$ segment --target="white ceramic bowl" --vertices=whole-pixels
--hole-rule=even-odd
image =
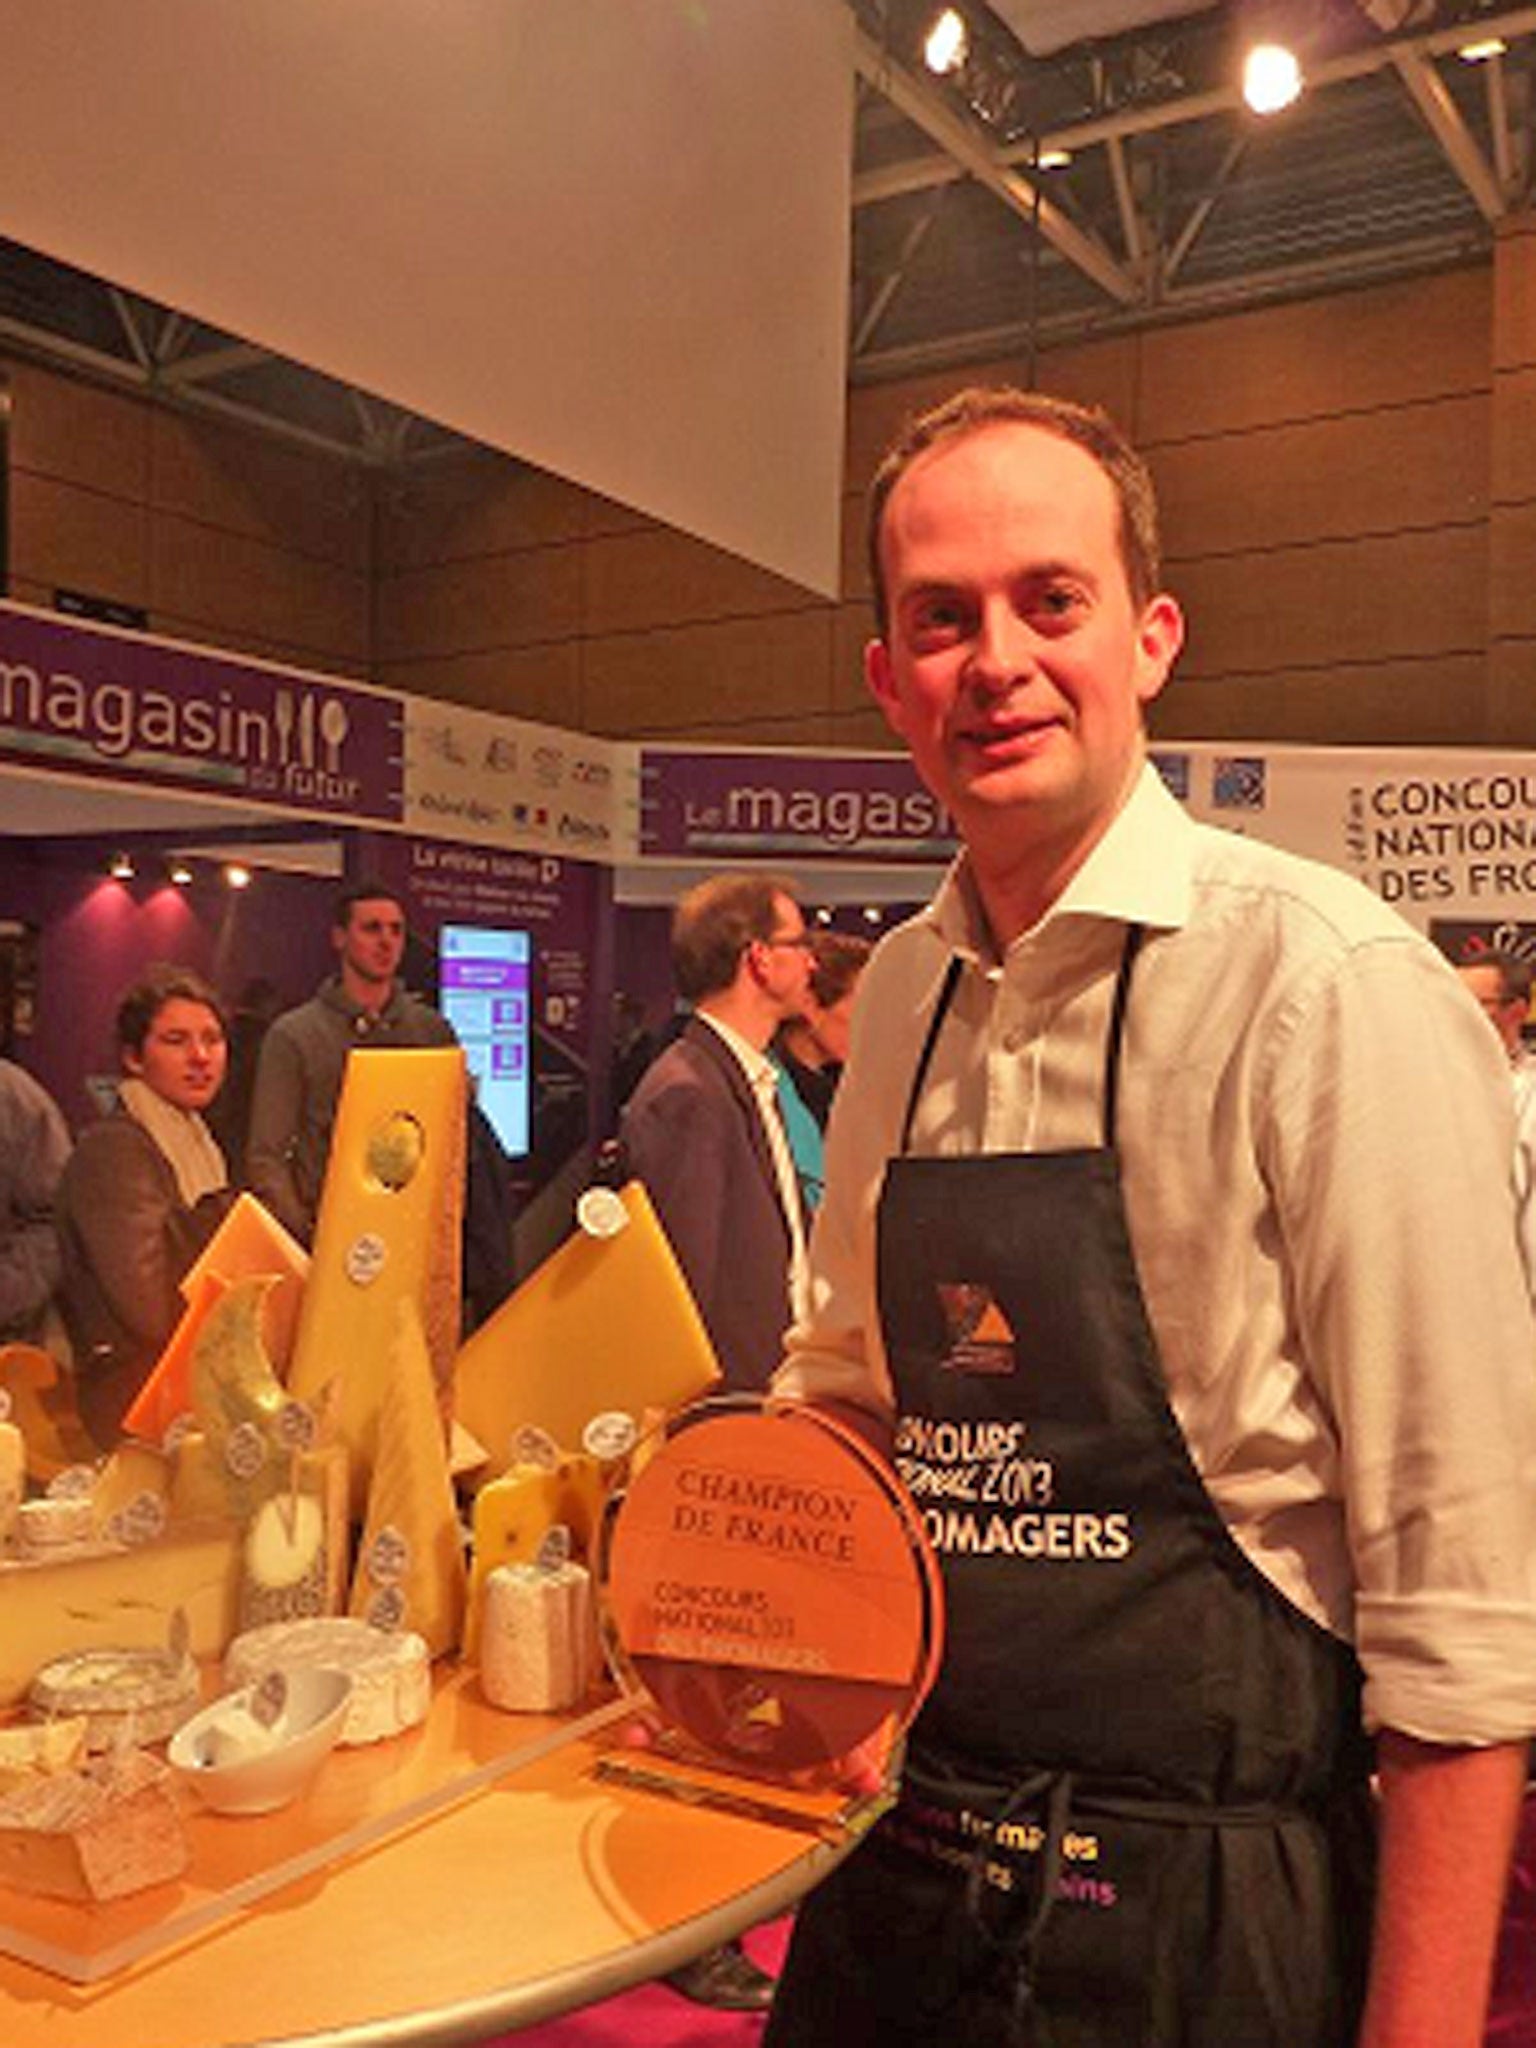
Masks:
[[[183,1724],[173,1737],[166,1752],[173,1770],[212,1809],[223,1814],[250,1815],[269,1812],[289,1803],[305,1790],[335,1745],[344,1725],[352,1688],[350,1676],[340,1671],[318,1667],[287,1672],[287,1701],[271,1747],[233,1758],[231,1737],[251,1731],[249,1707],[256,1688],[252,1685],[222,1696]]]

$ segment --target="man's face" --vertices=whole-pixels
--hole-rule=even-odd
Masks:
[[[347,926],[334,928],[332,937],[343,971],[349,970],[365,983],[379,985],[391,983],[397,974],[404,949],[405,927],[400,906],[389,898],[367,898],[351,904]]]
[[[812,965],[812,943],[798,905],[788,895],[778,894],[774,900],[774,926],[770,938],[751,942],[759,984],[775,1004],[781,1017],[799,1016],[806,1004]]]
[[[1172,598],[1159,595],[1139,612],[1130,595],[1118,542],[1118,500],[1109,478],[1085,451],[1048,430],[1001,422],[927,450],[899,480],[886,506],[881,545],[890,598],[890,633],[866,650],[867,679],[892,728],[903,738],[926,785],[948,807],[974,855],[1004,860],[1042,848],[1055,860],[1080,858],[1113,818],[1143,757],[1142,706],[1161,688],[1182,639],[1182,619]]]
[[[1507,1001],[1502,992],[1502,979],[1499,969],[1493,965],[1472,964],[1457,966],[1458,976],[1482,1008],[1507,1051],[1512,1054],[1518,1049],[1526,1007],[1519,1000]]]

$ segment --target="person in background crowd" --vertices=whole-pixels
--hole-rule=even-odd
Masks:
[[[58,1185],[71,1149],[69,1134],[62,1115],[48,1093],[21,1066],[0,1057],[0,1342],[39,1341],[61,1269],[54,1213]]]
[[[221,1152],[202,1115],[219,1093],[226,1067],[225,1027],[216,996],[201,978],[184,967],[155,965],[121,999],[116,1031],[122,1074],[117,1112],[83,1132],[60,1183],[58,1225],[62,1262],[60,1304],[73,1347],[78,1407],[96,1444],[110,1449],[126,1410],[171,1333],[183,1307],[177,1285],[222,1219],[233,1198]]]
[[[964,844],[933,905],[883,940],[866,972],[830,1142],[809,1320],[792,1329],[776,1395],[837,1404],[891,1444],[937,1550],[946,1590],[944,1661],[906,1746],[899,1802],[800,1909],[764,2048],[939,2048],[956,2041],[1118,2048],[1477,2048],[1536,1703],[1536,1371],[1509,1193],[1510,1104],[1496,1049],[1443,958],[1352,878],[1191,820],[1147,761],[1143,707],[1162,689],[1183,640],[1180,607],[1161,587],[1155,500],[1147,469],[1105,415],[1035,392],[970,390],[908,426],[869,495],[877,634],[865,656],[870,689]]]
[[[612,1045],[609,1096],[611,1114],[616,1116],[626,1103],[647,1067],[660,1049],[656,1036],[647,1028],[644,1003],[637,997],[623,991],[614,993],[612,1001]]]
[[[820,931],[814,935],[811,973],[803,1012],[781,1024],[769,1052],[777,1070],[779,1100],[808,1218],[813,1217],[821,1202],[825,1180],[824,1135],[836,1087],[846,1058],[855,990],[872,946],[860,937]]]
[[[311,1000],[274,1020],[263,1041],[252,1105],[246,1156],[248,1185],[282,1223],[307,1246],[312,1237],[347,1055],[355,1046],[425,1048],[458,1043],[447,1020],[403,989],[398,978],[406,937],[404,910],[397,896],[386,887],[366,881],[347,887],[336,900],[330,933],[338,968]]]
[[[229,1019],[228,1056],[225,1082],[207,1118],[226,1160],[232,1185],[241,1186],[245,1181],[245,1153],[260,1052],[268,1028],[282,1007],[279,989],[267,976],[249,978],[239,993]]]
[[[646,1069],[623,1114],[619,1145],[625,1169],[645,1183],[698,1306],[729,1388],[763,1389],[779,1356],[786,1324],[805,1309],[805,1227],[797,1180],[777,1101],[776,1071],[765,1050],[777,1026],[806,1000],[811,942],[790,886],[771,877],[729,873],[703,882],[681,897],[673,917],[672,958],[678,990],[695,1010],[679,1035]],[[762,2010],[772,1997],[772,1979],[731,1941],[667,1976],[671,1988],[700,2003],[726,2010]]]
[[[813,935],[812,963],[806,1005],[799,1016],[786,1019],[776,1035],[773,1051],[823,1132],[826,1128],[834,1095],[847,1055],[855,991],[872,949],[869,941],[856,935],[821,930]]]
[[[1488,1017],[1508,1060],[1515,1111],[1514,1174],[1521,1246],[1532,1297],[1536,1302],[1536,1063],[1521,1034],[1530,1017],[1533,962],[1499,950],[1466,955],[1457,966],[1458,975]]]

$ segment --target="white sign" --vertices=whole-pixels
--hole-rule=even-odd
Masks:
[[[422,836],[544,852],[606,864],[633,859],[638,845],[639,751],[632,745],[512,719],[436,700],[406,699],[404,730],[403,823]]]

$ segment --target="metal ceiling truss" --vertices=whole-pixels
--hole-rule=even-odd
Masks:
[[[998,141],[936,81],[900,61],[889,44],[858,25],[855,62],[863,83],[938,148],[856,171],[851,189],[855,211],[974,180],[1040,237],[1046,258],[1068,263],[1093,288],[1077,312],[1029,322],[1031,333],[1103,327],[1255,297],[1468,256],[1472,239],[1437,222],[1401,236],[1390,254],[1374,248],[1247,273],[1241,282],[1211,278],[1194,287],[1179,282],[1214,213],[1233,190],[1255,140],[1281,131],[1281,121],[1262,125],[1244,108],[1238,82],[1128,103],[1027,136]],[[1472,39],[1500,39],[1508,48],[1536,35],[1536,5],[1371,42],[1308,66],[1306,90],[1309,100],[1357,81],[1392,76],[1488,229],[1528,197],[1532,173],[1531,94],[1523,74],[1516,93],[1501,55],[1482,62],[1489,151],[1480,142],[1438,64]],[[854,376],[894,374],[1023,339],[1022,322],[943,340],[931,351],[918,344],[879,346],[879,331],[933,222],[931,213],[854,323],[850,365]],[[1137,155],[1148,137],[1165,136],[1185,141],[1197,124],[1214,124],[1222,153],[1181,216],[1143,203],[1143,173],[1156,170]],[[1093,178],[1103,183],[1107,202],[1094,208],[1071,204],[1070,189]],[[1060,152],[1071,158],[1073,177],[1038,167]],[[1094,90],[1105,97],[1103,66],[1090,57]]]

